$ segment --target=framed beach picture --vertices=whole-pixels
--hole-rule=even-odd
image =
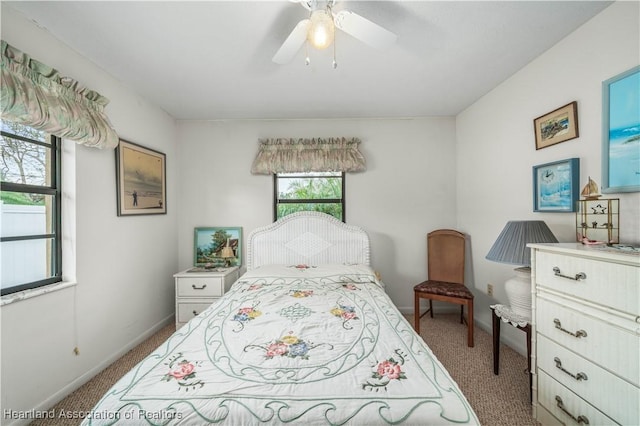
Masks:
[[[640,65],[603,82],[602,133],[603,146],[602,165],[602,193],[635,192],[640,191]]]
[[[575,212],[577,201],[579,197],[579,158],[572,158],[570,159],[534,166],[533,171],[533,210],[537,212]]]
[[[574,101],[553,111],[534,119],[534,125],[536,149],[537,150],[572,139],[579,137],[577,102]]]
[[[116,150],[117,216],[135,215],[166,214],[166,159],[165,154],[124,140],[120,140]]]
[[[196,227],[194,230],[194,266],[198,267],[213,268],[236,266],[240,267],[242,263],[242,227]]]

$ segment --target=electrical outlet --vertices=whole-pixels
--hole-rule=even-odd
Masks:
[[[493,294],[493,285],[489,283],[488,285],[487,283],[487,294],[490,296],[494,295]]]

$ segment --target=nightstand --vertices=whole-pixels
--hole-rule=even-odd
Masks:
[[[217,268],[210,271],[202,272],[188,272],[191,268],[175,274],[175,312],[176,328],[177,330],[221,297],[238,278],[238,267],[230,267],[228,268]]]

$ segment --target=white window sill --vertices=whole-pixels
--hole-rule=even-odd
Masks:
[[[10,304],[42,295],[74,286],[77,284],[75,281],[64,281],[62,282],[56,283],[33,289],[30,289],[6,295],[0,298],[0,306],[4,306]]]

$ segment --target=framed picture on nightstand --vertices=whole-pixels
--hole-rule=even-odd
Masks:
[[[196,227],[194,230],[194,266],[216,268],[234,266],[241,266],[242,262],[242,227]]]

